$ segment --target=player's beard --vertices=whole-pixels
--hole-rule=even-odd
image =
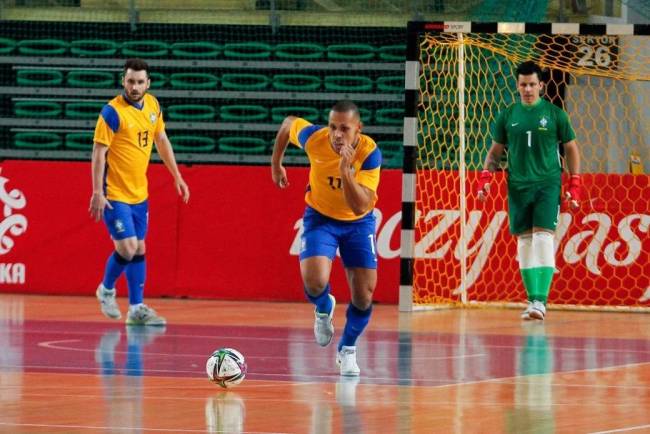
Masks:
[[[144,97],[144,93],[141,93],[127,92],[127,95],[130,101],[134,103],[140,103]]]

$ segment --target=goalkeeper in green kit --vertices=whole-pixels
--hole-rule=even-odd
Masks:
[[[498,115],[492,130],[493,143],[488,152],[477,186],[478,199],[483,202],[488,198],[493,172],[497,170],[504,148],[508,147],[508,172],[507,176],[508,206],[510,232],[517,237],[517,257],[522,278],[528,297],[528,306],[521,316],[525,320],[543,320],[546,314],[546,303],[555,269],[554,244],[554,234],[560,213],[562,164],[559,149],[561,143],[564,147],[567,166],[570,176],[565,195],[572,209],[578,209],[581,193],[580,158],[573,128],[565,111],[539,96],[544,86],[541,68],[533,62],[527,61],[517,67],[517,88],[522,101],[510,105]]]

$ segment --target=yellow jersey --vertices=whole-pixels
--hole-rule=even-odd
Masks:
[[[140,203],[146,200],[148,196],[148,183],[146,175],[154,141],[157,134],[163,131],[165,127],[160,106],[156,98],[149,94],[145,94],[141,104],[136,104],[128,100],[124,95],[120,95],[111,100],[102,110],[96,124],[93,142],[108,146],[105,171],[104,188],[107,199],[132,204]]]
[[[340,156],[331,146],[328,134],[328,128],[321,126],[313,125],[304,119],[296,118],[291,125],[289,142],[305,150],[310,163],[309,182],[305,197],[306,203],[318,212],[326,216],[337,220],[348,221],[357,220],[371,212],[378,198],[376,194],[380,177],[381,153],[375,142],[368,136],[361,134],[355,150],[355,156],[353,162],[355,181],[375,192],[375,196],[372,208],[362,215],[355,215],[345,200],[343,193],[339,168]]]

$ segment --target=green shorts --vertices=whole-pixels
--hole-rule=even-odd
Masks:
[[[561,180],[554,180],[525,184],[508,184],[508,196],[509,218],[510,234],[517,235],[529,231],[534,227],[539,227],[555,231],[558,221],[560,208],[561,192]]]

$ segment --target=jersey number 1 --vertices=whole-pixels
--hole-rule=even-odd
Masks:
[[[528,130],[527,132],[526,130],[527,139],[527,143],[529,148],[532,147],[532,131]]]

